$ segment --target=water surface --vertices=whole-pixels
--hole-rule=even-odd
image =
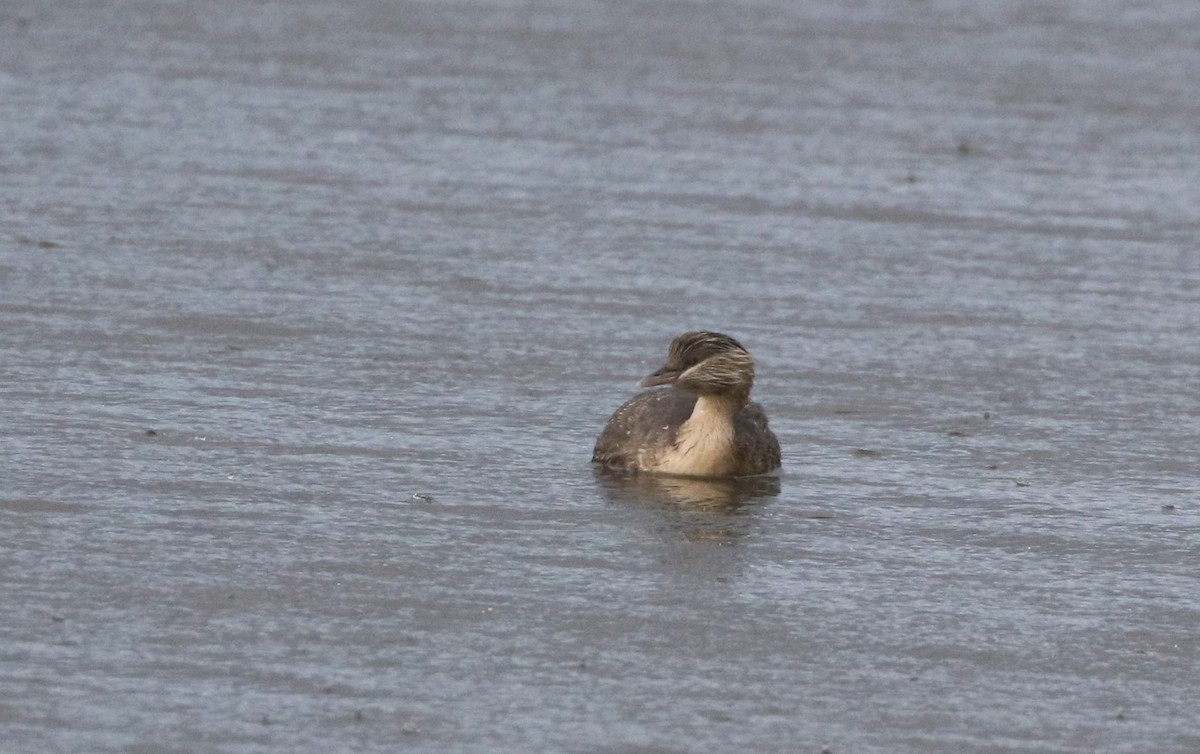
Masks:
[[[20,0],[0,10],[0,471],[0,730],[13,751],[912,752],[1189,752],[1200,750],[1200,587],[1195,558],[1200,537],[1200,260],[1200,89],[1193,71],[1200,16],[1192,3],[987,3],[969,10],[948,2],[438,2],[91,3],[80,9]],[[727,330],[757,355],[760,399],[784,445],[784,476],[759,486],[620,479],[589,468],[593,437],[680,331]]]

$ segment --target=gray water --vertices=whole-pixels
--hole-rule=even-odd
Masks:
[[[1200,752],[1200,75],[1200,5],[1176,2],[696,2],[107,1],[79,4],[7,0],[0,14],[0,737],[7,752]],[[593,437],[680,331],[724,330],[744,341],[760,363],[756,392],[783,444],[785,472],[776,482],[740,485],[599,476],[588,463]]]

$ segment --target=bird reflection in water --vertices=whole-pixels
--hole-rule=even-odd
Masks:
[[[753,519],[751,515],[764,502],[780,493],[781,486],[779,476],[710,479],[638,473],[630,474],[595,466],[595,476],[603,493],[611,503],[633,505],[655,509],[666,517],[667,523],[691,541],[724,542],[734,540],[749,533]]]

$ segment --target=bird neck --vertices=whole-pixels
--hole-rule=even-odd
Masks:
[[[734,395],[700,394],[697,399],[691,415],[680,427],[674,447],[662,461],[659,470],[668,473],[697,476],[720,476],[734,473],[736,465],[734,414],[744,405],[744,399]]]
[[[697,399],[691,415],[687,422],[695,420],[701,423],[707,423],[719,420],[726,421],[732,425],[733,415],[745,405],[748,400],[748,395],[742,394],[709,394],[697,394]]]

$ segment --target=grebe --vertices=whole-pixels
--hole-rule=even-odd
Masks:
[[[616,410],[597,440],[591,461],[611,468],[698,477],[755,476],[769,473],[781,467],[780,447],[761,406],[749,399],[754,377],[754,360],[738,341],[724,334],[702,331],[685,333],[672,340],[664,366],[641,381],[641,387],[671,386],[640,393]]]

